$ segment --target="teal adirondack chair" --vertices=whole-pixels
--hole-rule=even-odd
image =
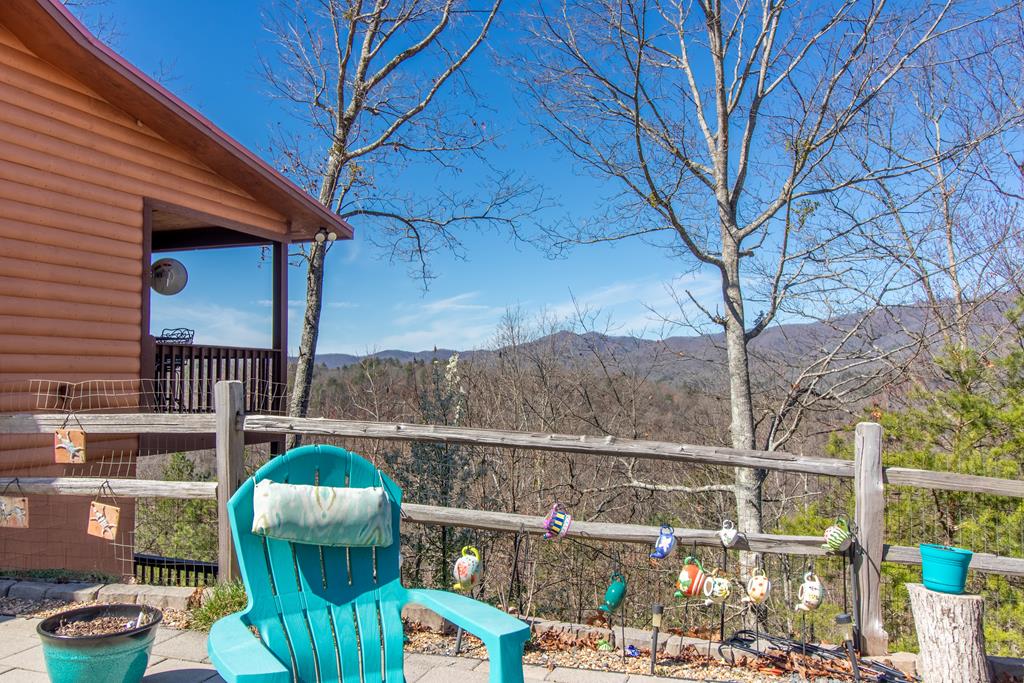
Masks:
[[[249,598],[247,609],[216,621],[209,635],[208,653],[219,674],[228,682],[341,681],[345,683],[403,683],[403,632],[400,611],[410,601],[428,608],[483,640],[490,657],[490,683],[522,683],[522,650],[530,629],[522,621],[486,604],[452,592],[403,588],[399,574],[399,539],[401,489],[363,458],[338,447],[313,445],[294,449],[262,466],[229,500],[228,512],[242,576]],[[254,483],[264,479],[282,483],[311,484],[338,487],[370,487],[382,480],[392,501],[393,544],[386,548],[342,548],[292,543],[252,534]]]

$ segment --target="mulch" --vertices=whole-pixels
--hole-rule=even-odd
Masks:
[[[69,602],[55,599],[32,600],[2,597],[0,601],[0,615],[11,616],[46,618],[53,615],[71,608],[82,607],[104,603],[97,601]],[[187,611],[165,608],[161,610],[163,617],[163,625],[169,628],[178,629],[185,629],[189,627],[190,618]]]
[[[89,620],[76,620],[60,623],[55,631],[56,635],[78,637],[116,634],[134,629],[137,625],[133,618],[106,616]],[[143,616],[143,625],[148,622],[148,618]],[[144,615],[144,612],[139,612]]]

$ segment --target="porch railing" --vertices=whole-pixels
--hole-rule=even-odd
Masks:
[[[218,570],[217,562],[207,562],[135,553],[134,558],[134,577],[140,583],[149,585],[196,586],[211,585],[216,582]]]
[[[214,413],[214,387],[217,381],[236,380],[243,383],[246,411],[280,413],[283,407],[284,389],[281,383],[281,353],[272,349],[168,343],[157,343],[154,352],[155,368],[152,404],[155,412],[182,413]]]

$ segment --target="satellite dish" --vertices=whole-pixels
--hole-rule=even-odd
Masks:
[[[151,269],[151,285],[153,290],[162,295],[173,295],[182,291],[188,282],[188,274],[184,265],[175,259],[167,258],[162,258],[152,264]]]

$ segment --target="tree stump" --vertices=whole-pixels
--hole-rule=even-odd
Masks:
[[[985,651],[983,627],[983,598],[976,595],[957,595],[934,592],[919,584],[906,584],[910,597],[920,651],[917,665],[918,673],[925,683],[991,683],[992,677]]]

